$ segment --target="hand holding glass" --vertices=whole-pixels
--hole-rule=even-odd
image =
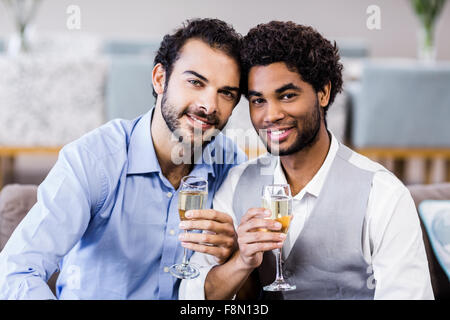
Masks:
[[[208,182],[201,178],[193,176],[186,176],[182,178],[178,198],[178,204],[180,220],[186,220],[185,216],[185,212],[189,210],[196,210],[203,209],[207,201],[208,187]],[[196,278],[199,274],[199,270],[194,266],[190,264],[187,258],[187,249],[184,247],[183,259],[182,263],[173,265],[169,269],[170,273],[174,276],[181,279],[191,279]],[[184,233],[188,233],[186,229]]]
[[[282,224],[281,231],[287,235],[292,216],[292,199],[289,185],[285,184],[280,184],[276,185],[268,185],[263,188],[262,200],[263,202],[263,207],[270,210],[272,214],[271,218]],[[264,287],[263,290],[268,291],[286,291],[295,290],[296,286],[290,284],[284,279],[282,271],[281,252],[281,248],[276,249],[276,278],[273,283]]]

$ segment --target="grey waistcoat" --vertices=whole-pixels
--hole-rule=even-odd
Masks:
[[[362,251],[362,236],[363,224],[374,173],[357,167],[349,162],[352,151],[346,147],[340,144],[335,158],[332,164],[314,208],[304,226],[283,266],[283,273],[290,282],[296,285],[297,290],[280,293],[270,293],[261,291],[261,297],[267,299],[373,299],[375,288],[371,266],[365,262]],[[273,174],[276,163],[276,157],[268,155],[260,158],[253,164],[249,164],[242,174],[235,190],[233,201],[233,207],[238,223],[250,207],[261,207],[261,191],[263,186],[273,183]],[[270,251],[264,253],[263,263],[258,268],[261,287],[273,282],[275,278],[276,266],[274,253]]]

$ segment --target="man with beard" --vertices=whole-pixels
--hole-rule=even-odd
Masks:
[[[183,250],[178,239],[179,227],[178,199],[180,180],[187,175],[199,176],[208,182],[208,208],[212,203],[212,198],[233,165],[245,161],[245,155],[228,139],[218,132],[224,127],[240,97],[240,73],[239,54],[241,38],[232,27],[217,19],[196,19],[190,21],[173,34],[165,36],[156,55],[152,77],[156,106],[146,114],[132,121],[114,120],[73,142],[63,148],[55,165],[38,190],[38,201],[14,232],[0,256],[0,296],[5,299],[55,299],[46,282],[54,272],[60,270],[55,295],[61,299],[177,299],[180,280],[168,273],[170,266],[181,262]],[[212,210],[196,211],[195,229],[208,231],[198,245],[223,263],[237,246],[232,219],[224,213]],[[214,159],[214,153],[223,154],[228,161],[204,161],[196,156],[198,149],[205,158]]]
[[[248,85],[244,92],[249,102],[251,120],[271,155],[266,155],[233,168],[213,200],[214,209],[232,214],[237,229],[239,250],[224,264],[217,266],[200,253],[195,253],[191,260],[202,265],[203,277],[189,282],[183,281],[179,291],[182,298],[231,299],[239,290],[253,293],[253,298],[278,299],[434,299],[419,220],[412,198],[406,187],[391,173],[381,166],[344,146],[327,130],[326,113],[342,86],[342,69],[337,48],[312,28],[289,22],[272,22],[254,27],[244,38],[241,53],[243,78]],[[261,207],[261,187],[271,184],[288,184],[292,192],[292,220],[287,235],[280,232],[281,224],[269,218],[271,213]],[[277,268],[272,250],[282,248],[283,273],[292,287],[276,293],[261,289],[275,280]],[[194,244],[188,247],[196,250],[198,245]]]

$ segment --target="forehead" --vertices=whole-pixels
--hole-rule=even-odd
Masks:
[[[221,82],[233,82],[234,87],[239,82],[240,72],[238,64],[235,59],[226,54],[225,52],[219,49],[213,48],[205,42],[199,39],[190,39],[184,44],[179,53],[179,57],[175,63],[173,69],[173,73],[182,73],[187,70],[195,71],[204,76],[209,80],[222,80]],[[232,84],[227,83],[228,86]]]
[[[250,69],[248,79],[248,90],[255,91],[263,93],[271,93],[285,85],[289,83],[295,84],[299,87],[303,88],[308,86],[307,82],[303,81],[299,73],[296,72],[289,69],[284,62],[278,62],[263,66],[255,66]]]

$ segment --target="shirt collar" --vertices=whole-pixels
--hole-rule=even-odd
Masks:
[[[155,150],[151,133],[151,122],[155,108],[153,107],[150,111],[143,115],[137,122],[131,134],[128,150],[128,174],[136,174],[156,172],[161,172],[161,170]],[[207,176],[210,172],[215,178],[215,173],[212,162],[202,160],[205,158],[211,158],[211,153],[214,152],[216,139],[212,139],[203,150],[202,159],[195,164],[192,173],[207,178]]]
[[[324,162],[318,171],[305,187],[296,195],[294,195],[294,199],[301,199],[305,193],[309,193],[313,196],[318,197],[322,188],[333,161],[336,155],[339,146],[338,141],[331,131],[330,133],[331,139],[330,147],[327,155]],[[278,160],[275,168],[274,175],[274,183],[279,184],[286,184],[287,181],[278,156]]]
[[[154,147],[154,146],[151,134],[151,120],[155,109],[153,108],[141,117],[137,122],[131,134],[128,150],[128,174],[135,174],[155,172],[159,172],[161,171]]]

